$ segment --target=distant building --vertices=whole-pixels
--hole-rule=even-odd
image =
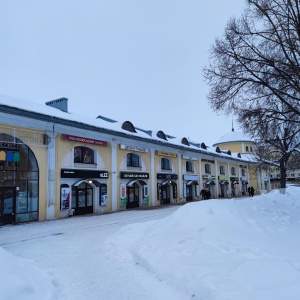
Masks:
[[[248,187],[253,186],[256,192],[264,193],[271,190],[270,178],[268,169],[259,168],[255,162],[254,151],[254,144],[250,137],[246,134],[240,132],[236,132],[233,128],[230,132],[222,136],[213,146],[218,147],[223,151],[231,151],[232,153],[236,152],[240,153],[241,157],[248,160],[253,162],[253,164],[249,166],[248,172],[248,176],[249,180],[246,180],[246,177],[241,174],[239,180],[242,185],[240,189],[241,189],[243,194],[247,193]]]

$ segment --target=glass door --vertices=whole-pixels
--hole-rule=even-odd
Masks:
[[[4,225],[5,224],[10,224],[15,223],[15,210],[16,196],[15,187],[1,187],[0,190],[0,224]]]

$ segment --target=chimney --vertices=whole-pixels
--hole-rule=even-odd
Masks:
[[[49,101],[45,103],[47,105],[58,109],[64,112],[67,112],[68,114],[68,99],[63,97],[64,98],[60,98],[55,100]]]

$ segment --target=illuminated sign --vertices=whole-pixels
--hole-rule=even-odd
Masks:
[[[137,172],[135,173],[129,172],[120,172],[120,178],[123,179],[129,178],[130,179],[149,179],[149,173],[141,173]]]
[[[61,169],[61,178],[108,178],[109,176],[109,175],[108,171],[94,170],[90,170],[72,169]]]

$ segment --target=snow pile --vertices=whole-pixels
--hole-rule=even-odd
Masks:
[[[59,292],[58,291],[58,284],[50,275],[46,274],[39,270],[37,268],[34,263],[26,260],[20,260],[3,249],[1,247],[0,250],[1,280],[1,290],[0,299],[11,300],[41,300],[39,299],[48,300],[54,300],[58,299]]]
[[[300,243],[299,239],[300,227],[300,187],[289,187],[285,196],[277,191],[243,200],[212,200],[186,204],[171,215],[161,220],[135,224],[125,227],[107,243],[109,247],[123,251],[124,256],[119,256],[120,260],[129,258],[124,253],[124,247],[129,250],[135,262],[144,267],[160,279],[177,288],[194,299],[209,300],[263,300],[267,299],[278,300],[286,299],[293,300],[299,300],[300,294]]]

